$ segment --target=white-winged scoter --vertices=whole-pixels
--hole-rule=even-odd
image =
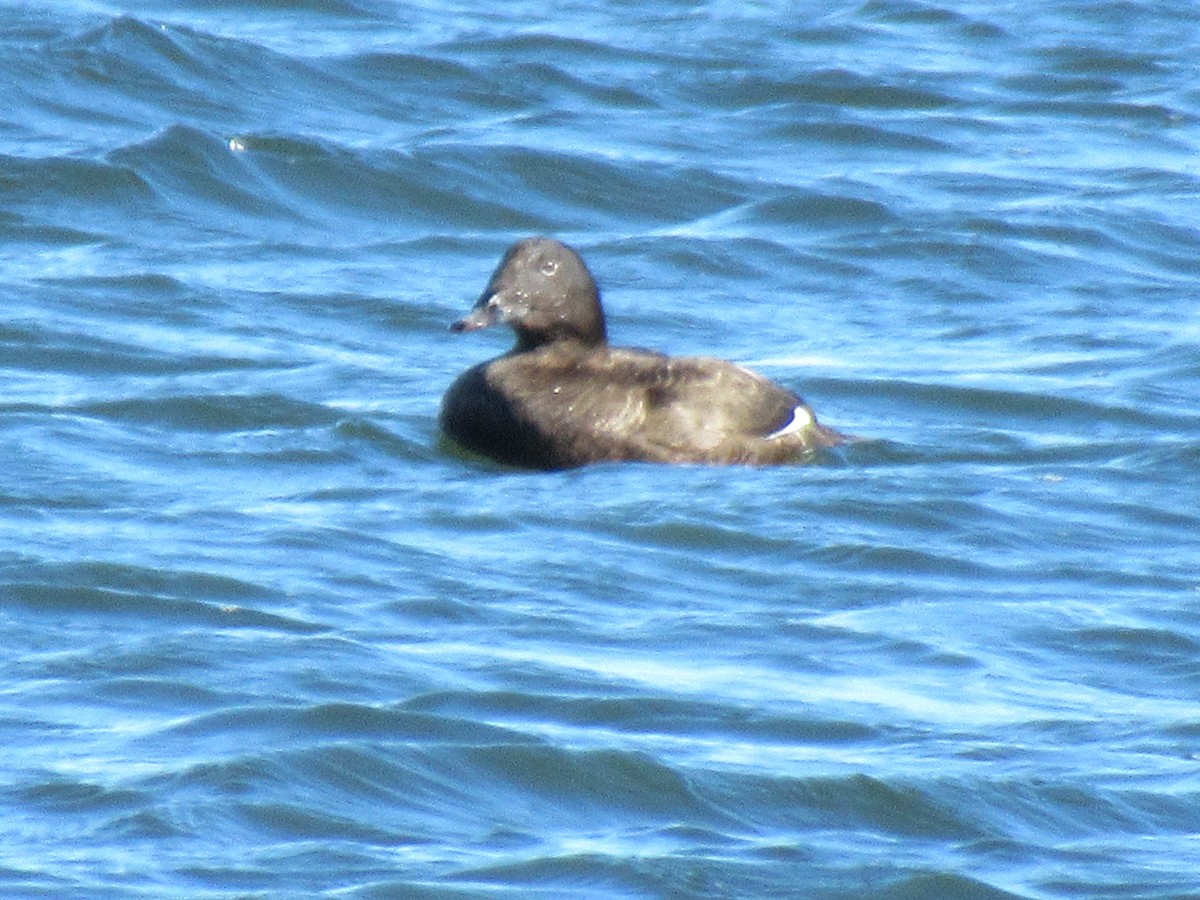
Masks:
[[[516,343],[509,353],[473,367],[458,377],[445,395],[439,420],[444,433],[464,448],[506,464],[529,468],[558,469],[605,461],[723,464],[772,464],[803,461],[819,449],[843,443],[844,436],[818,423],[810,407],[796,394],[737,364],[709,357],[670,357],[648,350],[610,347],[597,285],[580,256],[568,246],[551,238],[535,237],[519,241],[507,251],[471,312],[450,327],[457,333],[505,323],[515,331]]]

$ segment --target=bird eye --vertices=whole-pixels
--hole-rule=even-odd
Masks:
[[[556,272],[558,268],[558,262],[552,259],[543,261],[540,266],[540,270],[543,275],[550,276]]]

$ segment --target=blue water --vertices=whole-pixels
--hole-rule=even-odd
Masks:
[[[164,0],[137,4],[0,2],[0,850],[2,897],[1186,898],[1200,894],[1200,10],[1192,0],[1018,3],[854,2],[389,3],[382,0]],[[507,346],[506,334],[449,335],[509,242],[536,232],[578,245],[601,282],[616,342],[741,360],[802,393],[829,425],[868,439],[815,465],[764,469],[612,465],[540,475],[493,468],[439,442],[435,412],[454,375]]]

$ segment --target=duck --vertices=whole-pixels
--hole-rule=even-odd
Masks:
[[[506,251],[482,293],[466,316],[449,326],[457,334],[505,324],[515,333],[515,344],[505,354],[467,369],[453,381],[443,398],[438,420],[442,433],[461,448],[504,465],[526,469],[559,470],[606,462],[730,465],[768,465],[809,461],[822,450],[842,444],[848,438],[819,422],[810,406],[796,393],[739,364],[711,357],[673,357],[652,350],[610,346],[598,285],[578,252],[557,239],[541,236],[519,240]]]

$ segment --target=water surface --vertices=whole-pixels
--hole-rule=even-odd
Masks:
[[[127,8],[80,2],[0,4],[0,640],[1,891],[7,896],[1182,898],[1200,894],[1200,537],[1200,370],[1198,189],[1200,16],[1190,3],[941,4],[883,0],[806,8],[784,3],[515,4],[163,0]],[[537,232],[578,245],[601,281],[615,341],[741,360],[804,394],[827,423],[869,439],[811,466],[760,469],[607,465],[563,473],[517,473],[464,457],[437,438],[437,403],[458,371],[507,347],[505,334],[449,335],[509,242]]]

